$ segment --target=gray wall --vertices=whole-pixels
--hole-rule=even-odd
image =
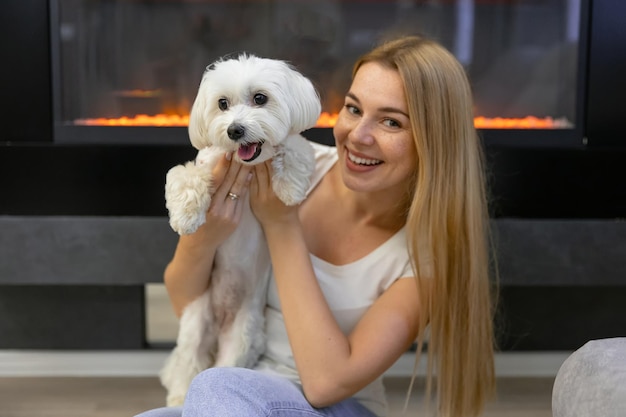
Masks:
[[[0,284],[39,284],[122,285],[161,282],[163,269],[171,256],[176,245],[177,235],[171,230],[165,217],[34,217],[0,216]],[[535,220],[499,219],[493,221],[501,284],[522,286],[531,285],[563,285],[567,286],[588,285],[626,285],[626,221],[616,220]]]
[[[162,273],[175,248],[177,236],[170,228],[165,217],[42,217],[0,216],[0,348],[146,348],[143,284],[162,282]],[[561,312],[576,325],[578,334],[567,343],[576,344],[588,337],[600,335],[612,336],[621,329],[626,334],[626,222],[618,220],[537,220],[499,219],[493,221],[502,294],[501,307],[504,312],[505,331],[516,340],[503,343],[512,348],[555,348],[564,345],[545,340],[552,337],[560,339],[558,328],[568,328],[567,324],[549,322]],[[611,322],[611,327],[594,326],[594,322]],[[530,347],[522,340],[534,340]]]
[[[161,282],[163,269],[171,256],[176,245],[177,235],[171,230],[166,217],[70,217],[0,216],[0,284],[43,284],[118,285],[141,284],[152,282]]]

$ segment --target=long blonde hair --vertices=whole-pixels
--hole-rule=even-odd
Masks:
[[[418,347],[422,345],[425,329],[429,325],[427,388],[427,399],[431,394],[432,384],[436,373],[437,410],[442,417],[478,416],[495,390],[493,316],[495,303],[491,288],[489,246],[489,222],[482,148],[473,124],[472,99],[471,89],[464,69],[451,53],[434,41],[416,36],[408,36],[386,42],[360,58],[354,66],[353,75],[365,62],[376,62],[398,71],[403,81],[418,161],[412,200],[407,219],[408,242],[422,307]]]

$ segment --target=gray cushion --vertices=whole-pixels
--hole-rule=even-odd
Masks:
[[[559,370],[554,383],[552,398],[552,407],[553,417],[626,417],[626,337],[593,340],[587,343],[568,357]]]

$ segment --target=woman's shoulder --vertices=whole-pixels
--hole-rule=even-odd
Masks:
[[[311,179],[311,184],[308,192],[309,192],[318,185],[321,180],[337,161],[338,157],[336,147],[322,144],[316,142],[310,141],[314,151],[315,159],[315,170]]]
[[[309,141],[312,146],[313,147],[316,161],[318,164],[325,161],[334,163],[337,159],[337,150],[335,146],[327,145],[313,141]]]

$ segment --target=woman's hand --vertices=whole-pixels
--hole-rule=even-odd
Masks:
[[[193,234],[188,236],[199,243],[216,247],[230,236],[236,228],[241,218],[252,175],[252,167],[244,165],[233,160],[231,154],[226,154],[218,163],[213,170],[213,186],[214,190],[209,208],[206,214],[206,222]]]
[[[243,165],[232,160],[231,155],[227,155],[218,162],[213,171],[214,179],[213,185],[214,189],[210,206],[206,214],[206,222],[193,234],[180,236],[173,258],[166,268],[164,275],[164,280],[175,314],[180,317],[185,306],[202,294],[208,287],[215,254],[218,246],[232,234],[240,220],[248,191],[252,173],[251,167]]]
[[[293,221],[298,221],[298,217],[297,206],[287,206],[277,197],[272,188],[272,182],[273,168],[270,160],[262,164],[256,165],[254,171],[254,178],[251,183],[250,188],[250,202],[253,213],[264,229],[273,225],[279,225],[286,224]]]

